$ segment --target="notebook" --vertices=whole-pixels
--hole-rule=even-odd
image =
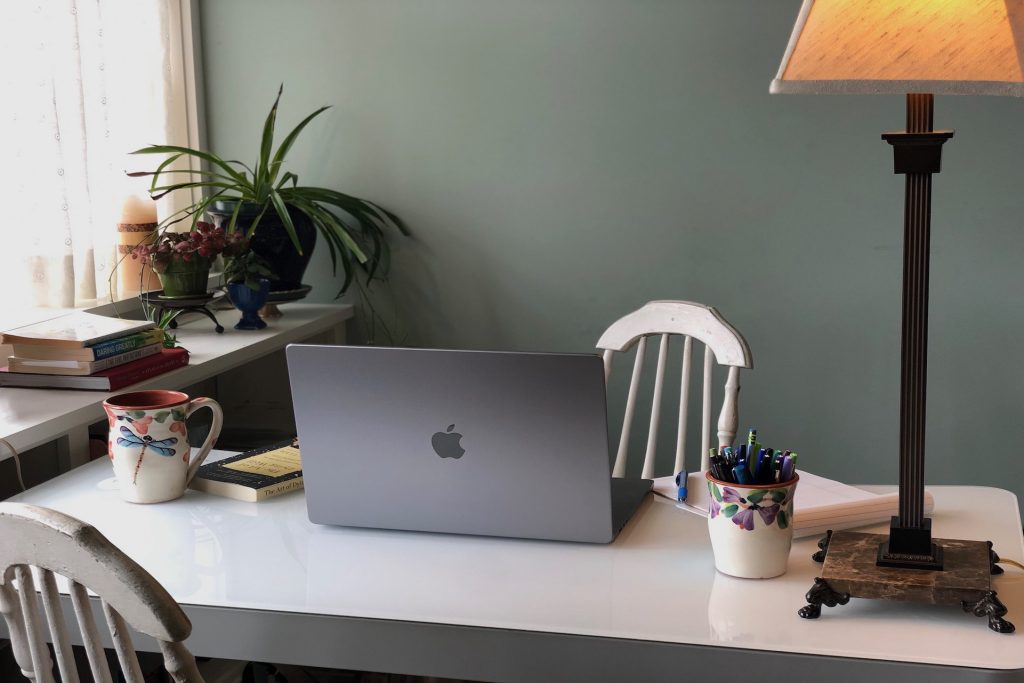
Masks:
[[[800,479],[794,497],[794,537],[823,535],[828,530],[842,530],[888,522],[891,516],[898,514],[898,493],[877,494],[800,470],[799,475]],[[654,493],[675,501],[677,494],[677,487],[672,476],[654,479]],[[709,510],[682,502],[677,502],[677,508],[706,517]],[[935,507],[932,493],[925,491],[925,513],[930,514]]]
[[[598,355],[300,345],[292,344],[286,351],[305,481],[307,509],[311,522],[333,525],[599,543],[611,542],[651,488],[650,479],[612,479],[608,443],[603,362]]]

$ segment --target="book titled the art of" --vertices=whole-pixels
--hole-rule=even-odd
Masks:
[[[297,440],[291,440],[249,451],[201,466],[190,484],[193,489],[238,500],[256,502],[285,493],[303,489],[303,479],[299,449]]]

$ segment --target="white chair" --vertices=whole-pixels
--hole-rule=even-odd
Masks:
[[[646,448],[641,476],[654,479],[658,436],[670,338],[674,335],[683,336],[679,407],[677,418],[675,463],[672,475],[686,469],[686,447],[693,340],[704,343],[702,426],[700,470],[689,473],[687,502],[696,507],[706,508],[708,495],[704,474],[709,468],[709,448],[733,445],[737,430],[739,379],[740,368],[752,369],[751,352],[744,338],[712,307],[686,301],[652,301],[615,322],[603,334],[596,346],[603,351],[606,384],[610,378],[614,355],[637,347],[613,472],[614,477],[624,477],[632,429],[643,372],[648,338],[658,337],[659,348],[651,406]],[[713,361],[728,368],[723,402],[717,425],[717,441],[712,443],[711,421],[712,413]]]
[[[90,525],[55,510],[17,503],[0,503],[0,611],[6,621],[15,658],[25,677],[37,683],[52,683],[54,679],[47,641],[52,642],[62,683],[78,683],[79,678],[58,591],[57,574],[68,578],[71,599],[94,682],[110,683],[112,678],[86,589],[98,595],[125,680],[129,683],[144,683],[128,626],[156,639],[162,652],[165,666],[176,683],[204,683],[193,656],[182,643],[192,631],[190,622],[178,604],[154,578]],[[48,625],[49,638],[43,634]]]

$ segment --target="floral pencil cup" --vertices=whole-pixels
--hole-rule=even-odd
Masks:
[[[799,478],[796,474],[789,482],[760,485],[743,485],[717,480],[709,472],[705,474],[710,493],[708,525],[717,571],[736,577],[761,579],[779,576],[786,572],[793,536],[793,498]]]

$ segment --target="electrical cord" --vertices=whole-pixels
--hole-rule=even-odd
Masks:
[[[1024,564],[1010,559],[1000,558],[997,564],[1011,565],[1020,569],[1024,570]]]
[[[17,479],[22,491],[26,491],[27,489],[23,481],[20,459],[19,453],[6,439],[0,438],[0,442],[10,451],[13,457]]]

